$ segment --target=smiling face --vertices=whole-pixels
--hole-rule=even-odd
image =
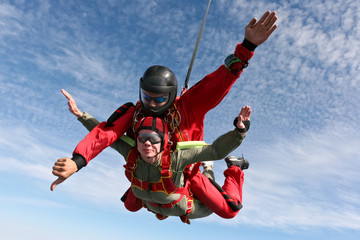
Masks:
[[[140,129],[137,139],[137,149],[139,153],[141,158],[146,162],[150,163],[151,164],[155,163],[160,157],[161,141],[162,140],[160,136],[154,131],[146,129],[142,129],[141,131]]]

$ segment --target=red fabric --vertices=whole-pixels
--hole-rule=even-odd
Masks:
[[[181,116],[180,127],[180,131],[187,133],[183,135],[184,139],[190,141],[203,140],[203,129],[205,114],[209,111],[217,106],[229,92],[232,86],[240,75],[241,71],[236,75],[232,73],[223,65],[214,72],[206,76],[200,81],[192,87],[184,94],[179,98],[175,100],[175,104]],[[249,61],[254,54],[254,52],[249,51],[240,44],[238,44],[235,50],[235,54],[240,59],[244,61]],[[181,139],[176,131],[172,136],[171,140],[174,144]]]
[[[235,212],[230,208],[227,202],[223,196],[214,185],[210,182],[208,178],[202,174],[196,174],[191,182],[191,189],[197,199],[198,199],[205,205],[215,213],[221,217],[226,218],[232,218],[236,216],[239,211]],[[235,203],[242,203],[242,190],[244,179],[244,173],[239,167],[233,166],[225,170],[224,174],[226,178],[223,187],[222,187]]]
[[[125,114],[118,119],[114,122],[114,126],[110,127],[105,127],[107,122],[102,122],[97,126],[89,133],[86,136],[77,146],[74,151],[72,155],[79,154],[84,157],[87,163],[98,155],[102,151],[107,147],[111,145],[112,143],[118,139],[131,127],[135,110],[134,106],[128,109]]]
[[[134,212],[135,212],[141,209],[143,205],[142,204],[142,200],[136,197],[133,192],[131,188],[130,188],[125,201],[124,204],[127,210]]]

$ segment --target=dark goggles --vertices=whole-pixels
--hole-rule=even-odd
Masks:
[[[138,138],[137,136],[137,140],[141,143],[145,143],[148,139],[152,145],[153,144],[161,143],[162,140],[159,134],[155,133],[139,133]]]
[[[157,97],[153,97],[149,96],[144,93],[143,92],[143,97],[146,102],[151,102],[152,99],[154,102],[158,104],[161,103],[165,102],[167,100],[167,96]]]

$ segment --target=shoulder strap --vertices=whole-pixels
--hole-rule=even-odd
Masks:
[[[128,154],[125,160],[126,160],[126,164],[124,166],[125,170],[125,174],[129,181],[132,182],[134,177],[134,172],[137,166],[137,159],[139,155],[139,154],[136,148],[134,147],[133,147]]]
[[[120,107],[108,118],[107,122],[106,127],[111,127],[115,125],[113,123],[127,112],[128,109],[134,106],[134,104],[130,102],[128,102]]]
[[[166,190],[167,194],[170,194],[175,192],[177,188],[176,187],[172,179],[172,173],[170,169],[171,165],[170,146],[169,146],[163,151],[162,155],[161,164],[161,181],[163,182],[165,190]]]

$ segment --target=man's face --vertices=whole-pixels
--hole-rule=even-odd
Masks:
[[[159,158],[160,157],[159,155],[161,147],[161,137],[154,131],[146,129],[142,129],[144,130],[140,130],[137,139],[137,149],[140,154],[141,158],[145,161],[151,164],[155,163]]]
[[[141,90],[141,100],[145,106],[153,109],[159,108],[165,105],[169,100],[169,94],[155,93],[149,92],[142,89]]]

